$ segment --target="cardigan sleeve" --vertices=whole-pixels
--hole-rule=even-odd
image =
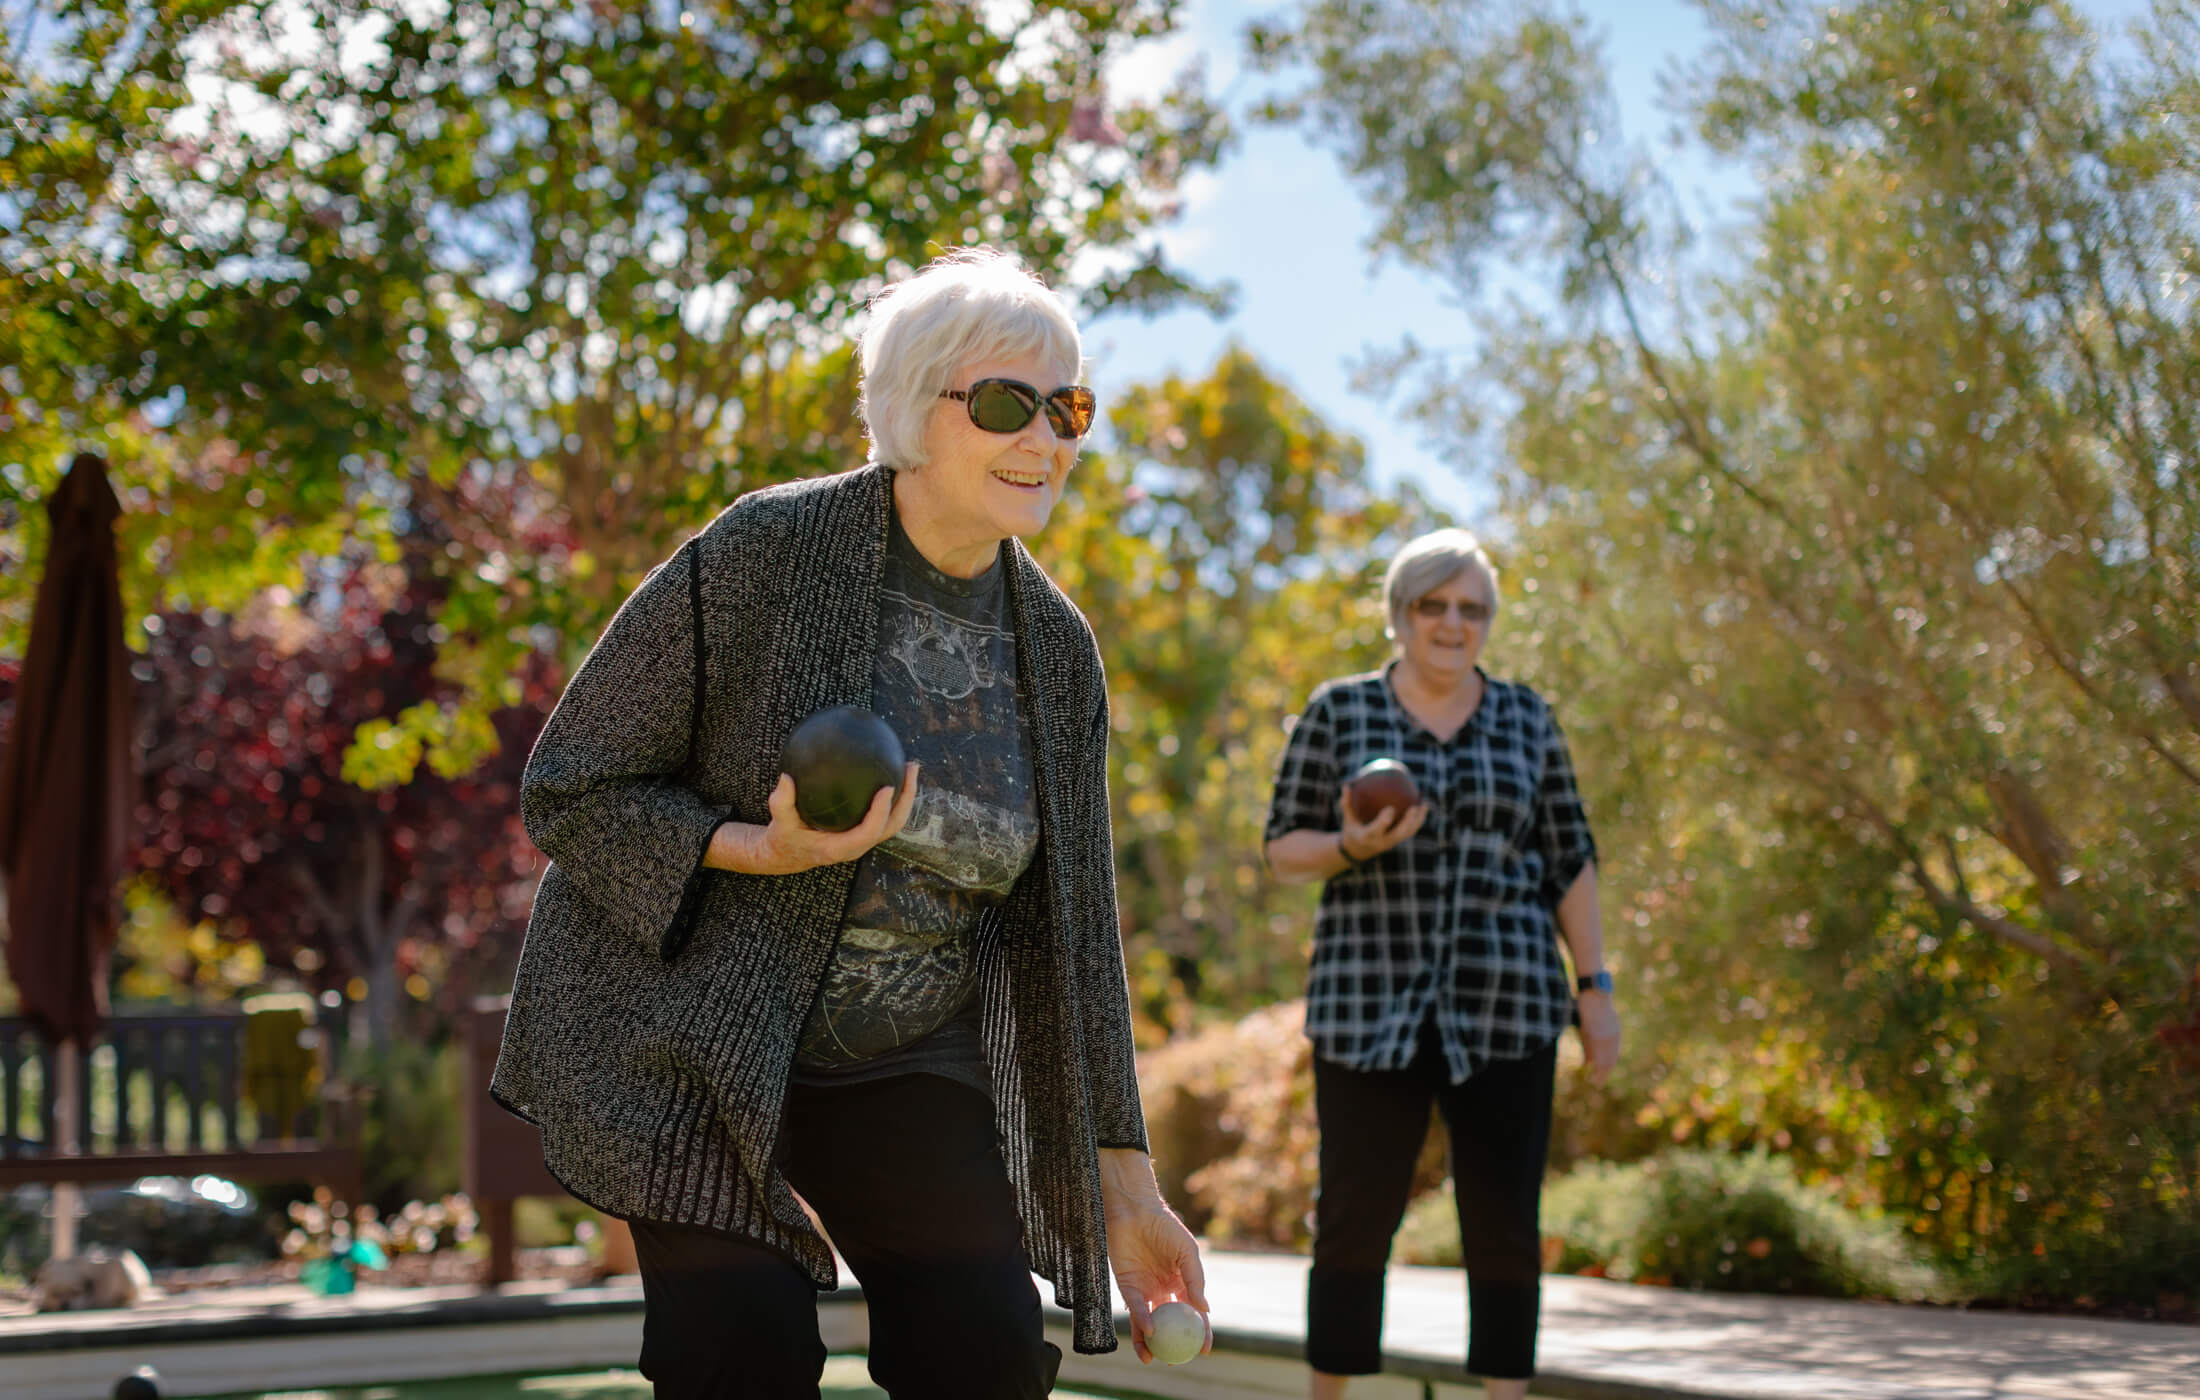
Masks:
[[[1086,1009],[1085,1047],[1088,1063],[1086,1080],[1097,1147],[1149,1150],[1139,1090],[1126,969],[1116,895],[1108,775],[1110,720],[1105,679],[1098,685],[1099,699],[1079,761],[1085,773],[1085,794],[1099,831],[1094,906],[1077,924],[1082,931],[1075,953],[1081,1005]]]
[[[726,814],[679,780],[689,752],[701,674],[700,587],[695,563],[700,543],[692,543],[658,566],[625,601],[566,688],[531,754],[521,781],[520,807],[527,834],[612,927],[669,957],[679,952],[699,893],[709,839]]]

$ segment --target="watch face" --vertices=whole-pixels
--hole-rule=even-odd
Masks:
[[[1594,990],[1610,994],[1614,987],[1612,976],[1609,971],[1600,971],[1593,974],[1582,975],[1577,980],[1577,991],[1587,991]]]

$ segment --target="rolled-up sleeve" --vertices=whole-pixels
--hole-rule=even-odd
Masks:
[[[699,599],[694,570],[698,546],[690,546],[657,567],[627,599],[569,683],[534,748],[521,780],[520,805],[526,832],[569,882],[619,930],[668,957],[678,952],[702,875],[703,855],[724,814],[680,780],[688,756],[701,668]]]
[[[1535,807],[1535,841],[1543,856],[1545,872],[1544,899],[1554,907],[1565,895],[1584,868],[1596,859],[1595,843],[1566,740],[1556,719],[1547,706],[1543,706],[1544,732],[1541,779]]]
[[[1340,787],[1332,746],[1332,707],[1328,691],[1318,689],[1290,731],[1278,768],[1263,842],[1273,841],[1295,830],[1339,830],[1340,818],[1337,809]]]

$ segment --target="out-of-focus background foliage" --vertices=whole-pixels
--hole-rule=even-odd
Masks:
[[[1739,224],[1695,229],[1654,153],[1620,129],[1593,31],[1563,7],[1446,0],[1331,0],[1282,9],[1243,40],[1275,85],[1237,120],[1303,130],[1377,211],[1376,251],[1438,278],[1481,334],[1468,354],[1399,343],[1363,373],[1487,491],[1506,603],[1486,660],[1556,703],[1588,786],[1630,1051],[1609,1086],[1562,1077],[1549,1266],[1699,1285],[2186,1311],[2200,1268],[2200,485],[2200,10],[2169,0],[2112,45],[2070,6],[2017,0],[1832,5],[1706,0],[1710,42],[1673,82],[1695,141],[1753,177]],[[1171,3],[1050,4],[1013,27],[965,5],[207,4],[18,7],[0,101],[0,704],[12,680],[44,547],[43,499],[77,449],[115,465],[146,764],[120,996],[215,1001],[279,981],[339,992],[355,1006],[359,1068],[417,1117],[375,1127],[377,1187],[392,1203],[451,1189],[435,1107],[455,1008],[507,984],[539,863],[513,813],[517,769],[564,676],[641,573],[741,490],[860,461],[848,340],[865,296],[942,245],[1006,243],[1100,318],[1227,300],[1156,251],[1186,183],[1227,157],[1230,115],[1194,74],[1155,103],[1110,102],[1106,64],[1179,21]],[[1266,880],[1257,843],[1284,727],[1316,683],[1387,655],[1374,589],[1391,551],[1448,516],[1441,492],[1387,484],[1250,348],[1122,395],[1037,551],[1097,627],[1111,672],[1119,881],[1157,1155],[1173,1198],[1218,1241],[1303,1246],[1314,1143],[1298,1008],[1313,896]],[[1434,1150],[1403,1247],[1441,1260],[1452,1225]]]

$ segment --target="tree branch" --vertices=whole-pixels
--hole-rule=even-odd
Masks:
[[[340,937],[344,922],[332,897],[305,863],[294,861],[287,864],[293,883],[310,908],[315,918],[331,938]]]

